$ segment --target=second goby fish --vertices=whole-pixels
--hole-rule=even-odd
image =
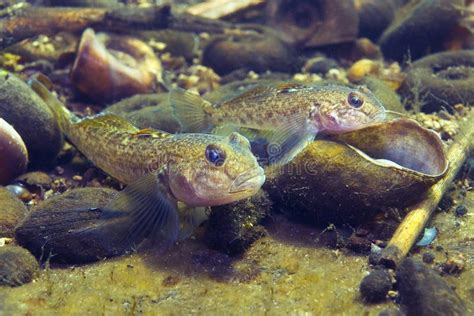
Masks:
[[[264,183],[265,175],[250,150],[250,144],[246,138],[235,132],[228,137],[202,134],[183,134],[175,135],[150,129],[140,130],[120,117],[110,114],[81,119],[72,114],[42,83],[46,78],[34,77],[29,80],[30,86],[43,98],[55,114],[66,136],[87,158],[104,171],[127,185],[104,209],[126,212],[129,223],[128,242],[137,243],[147,234],[171,242],[177,239],[179,229],[177,203],[179,201],[190,207],[212,206],[230,203],[250,196],[257,192]]]
[[[307,142],[312,141],[317,133],[323,132],[328,134],[354,130],[385,119],[385,109],[379,100],[366,88],[354,88],[338,85],[307,86],[294,83],[283,83],[272,85],[257,86],[229,100],[212,104],[199,96],[182,89],[176,89],[171,92],[170,99],[175,115],[180,122],[183,130],[197,130],[204,131],[217,126],[231,126],[230,131],[236,127],[243,127],[265,132],[269,142],[281,146],[279,161],[284,162],[290,160],[305,146]]]

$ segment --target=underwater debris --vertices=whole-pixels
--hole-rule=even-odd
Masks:
[[[31,282],[39,272],[39,265],[35,258],[26,249],[16,246],[4,246],[0,248],[0,286],[5,286],[16,287]]]
[[[100,103],[114,101],[137,94],[152,92],[156,90],[161,79],[161,63],[147,44],[135,38],[101,33],[96,34],[92,29],[87,29],[83,33],[76,56],[76,59],[70,73],[71,80],[80,92]]]
[[[436,238],[437,234],[437,230],[436,227],[432,227],[430,228],[425,228],[424,231],[422,238],[415,244],[416,246],[421,247],[427,246],[431,244]]]
[[[25,171],[28,163],[28,154],[27,149],[21,137],[13,127],[0,117],[0,184],[6,184],[15,177]]]
[[[469,50],[460,50],[462,51],[446,52],[429,55],[411,64],[400,92],[413,108],[429,113],[438,111],[444,108],[453,111],[455,104],[474,105],[474,63],[474,52]]]
[[[31,164],[35,166],[46,166],[52,162],[58,154],[63,144],[63,137],[56,120],[54,116],[43,101],[30,89],[30,87],[14,74],[0,70],[0,117],[13,126],[25,143],[29,158]]]
[[[452,275],[458,275],[466,269],[467,258],[461,253],[458,253],[454,255],[449,255],[445,262],[441,265],[441,269],[444,273]]]

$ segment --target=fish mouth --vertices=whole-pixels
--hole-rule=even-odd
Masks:
[[[229,193],[237,193],[247,191],[256,191],[262,186],[265,181],[265,176],[263,167],[258,166],[258,167],[249,170],[239,175],[233,182],[230,188]]]

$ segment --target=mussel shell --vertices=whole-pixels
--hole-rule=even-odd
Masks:
[[[268,1],[267,10],[267,22],[272,28],[276,29],[287,43],[300,47],[314,47],[352,41],[357,37],[358,29],[358,15],[354,5],[353,1],[313,0],[277,0],[273,1]]]
[[[405,207],[420,199],[427,189],[443,177],[449,165],[440,138],[433,132],[424,128],[414,121],[405,118],[374,125],[355,131],[335,136],[330,140],[317,140],[312,143],[292,161],[283,167],[273,167],[267,170],[268,180],[266,186],[272,197],[279,204],[281,209],[293,216],[312,220],[319,223],[336,222],[359,222],[383,207]]]
[[[103,208],[115,194],[114,190],[102,188],[81,188],[72,190],[60,195],[52,197],[38,204],[28,216],[15,228],[15,237],[18,243],[29,250],[37,257],[43,260],[47,260],[51,254],[51,260],[66,263],[82,263],[91,262],[122,254],[131,248],[124,237],[128,227],[114,221],[104,223],[101,219]]]
[[[133,37],[108,35],[104,33],[95,34],[92,29],[87,29],[83,33],[74,64],[71,70],[71,80],[79,91],[98,102],[108,102],[118,100],[136,94],[155,91],[157,87],[157,79],[161,74],[161,64],[147,44]]]
[[[13,127],[0,117],[0,184],[6,184],[15,177],[25,171],[28,163],[28,154],[27,149],[21,137]]]

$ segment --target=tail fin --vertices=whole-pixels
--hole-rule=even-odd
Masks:
[[[53,113],[62,131],[66,133],[70,125],[73,121],[77,120],[77,117],[65,107],[65,105],[54,96],[50,91],[52,84],[49,80],[45,75],[39,73],[30,77],[27,82],[31,89],[36,92],[41,99],[45,102]]]
[[[182,132],[206,132],[210,130],[211,124],[207,110],[211,108],[211,103],[210,103],[199,96],[180,88],[171,90],[169,96],[171,105],[175,116],[180,123]]]

